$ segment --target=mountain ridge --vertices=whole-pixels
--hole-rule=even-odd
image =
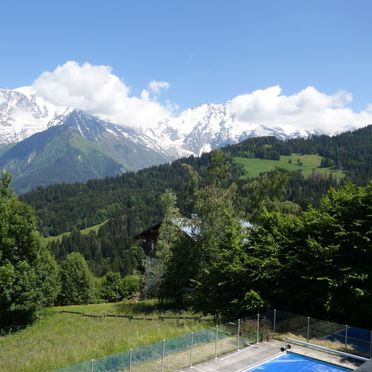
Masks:
[[[35,134],[13,145],[6,151],[0,155],[0,168],[11,172],[14,176],[12,186],[19,192],[23,192],[41,185],[47,185],[62,182],[83,182],[93,178],[101,178],[118,174],[127,171],[137,170],[153,165],[167,162],[172,159],[159,151],[154,151],[148,145],[147,139],[135,134],[135,130],[131,128],[118,127],[113,124],[103,121],[78,110],[73,110],[56,125],[50,127],[46,130]]]
[[[221,104],[204,103],[185,110],[179,114],[156,123],[151,127],[133,127],[111,122],[78,109],[56,106],[37,96],[32,87],[24,87],[13,90],[0,90],[0,169],[9,171],[14,174],[13,186],[19,192],[24,192],[36,187],[61,182],[83,182],[91,178],[100,178],[128,171],[136,171],[150,166],[169,162],[177,158],[193,155],[198,156],[206,152],[229,145],[238,143],[249,138],[265,136],[272,136],[282,140],[300,137],[306,138],[312,135],[322,133],[289,126],[272,127],[241,121],[233,111],[231,100]],[[64,129],[51,129],[60,126]]]
[[[152,145],[159,150],[167,153],[172,157],[176,156],[199,155],[212,149],[239,142],[247,138],[272,135],[280,139],[286,139],[300,136],[305,138],[315,132],[291,127],[270,127],[266,125],[250,124],[240,121],[231,108],[231,101],[220,104],[212,103],[203,103],[183,111],[178,115],[172,116],[159,122],[154,122],[151,128],[136,128],[136,133],[151,139]],[[37,96],[33,87],[24,87],[13,90],[0,90],[0,145],[15,143],[41,131],[45,130],[51,126],[58,125],[69,112],[82,110],[54,105]],[[120,126],[129,127],[118,123],[111,123]],[[107,121],[104,117],[99,119]]]

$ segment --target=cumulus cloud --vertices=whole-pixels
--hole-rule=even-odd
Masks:
[[[231,110],[238,121],[249,124],[258,124],[270,127],[297,128],[318,131],[333,134],[352,128],[363,127],[372,122],[372,113],[370,109],[358,112],[354,112],[348,105],[352,100],[352,96],[349,92],[341,91],[328,95],[319,91],[313,87],[308,87],[292,95],[283,95],[280,86],[275,86],[265,89],[257,90],[250,93],[237,96],[231,100]]]
[[[177,106],[169,101],[162,105],[158,100],[159,94],[171,86],[165,81],[151,81],[148,85],[147,89],[143,89],[139,96],[130,95],[130,88],[119,77],[113,74],[111,66],[101,65],[93,65],[89,63],[80,64],[74,61],[68,61],[54,70],[42,73],[33,84],[36,94],[59,106],[78,108],[118,124],[139,127],[153,127],[160,121],[171,117],[173,112],[177,110]],[[269,127],[280,127],[290,132],[298,128],[302,129],[318,131],[331,134],[354,128],[362,127],[372,123],[372,104],[362,111],[356,112],[349,107],[353,95],[344,91],[340,91],[333,94],[325,94],[313,87],[309,87],[291,95],[284,95],[280,86],[273,86],[237,96],[230,101],[228,107],[243,130],[251,125],[263,125]]]
[[[80,64],[74,61],[69,61],[64,64],[59,66],[53,71],[47,71],[41,74],[33,84],[36,93],[48,101],[59,106],[71,107],[78,108],[111,121],[125,125],[145,127],[152,126],[159,121],[169,117],[170,113],[169,108],[160,104],[156,101],[151,99],[149,95],[144,91],[140,97],[130,96],[130,89],[119,77],[113,74],[111,66],[101,65],[93,65],[89,63]]]
[[[149,89],[153,92],[157,94],[161,92],[161,90],[165,90],[169,89],[170,85],[168,82],[164,81],[154,81],[156,80],[149,82]]]

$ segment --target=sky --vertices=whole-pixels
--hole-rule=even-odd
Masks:
[[[315,110],[321,106],[324,110],[348,110],[349,121],[368,120],[372,114],[372,26],[372,0],[131,0],[52,0],[1,0],[0,33],[1,56],[0,61],[0,87],[10,89],[27,85],[35,86],[39,94],[63,104],[84,100],[83,108],[100,105],[98,112],[129,112],[148,111],[147,119],[140,115],[135,121],[145,121],[152,117],[159,119],[204,102],[220,103],[231,99],[250,106],[260,96],[257,110],[268,110],[271,115],[283,110],[282,102],[286,102],[285,109],[296,100],[293,113],[310,105]],[[245,106],[241,108],[245,113],[254,108]]]

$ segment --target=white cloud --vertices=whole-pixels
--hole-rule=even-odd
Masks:
[[[153,92],[157,94],[158,94],[162,91],[160,90],[165,90],[169,89],[170,85],[168,82],[164,81],[154,81],[156,80],[149,82],[149,89]]]
[[[112,73],[112,68],[104,65],[94,65],[87,63],[81,65],[74,61],[69,61],[64,64],[57,67],[54,71],[42,73],[33,85],[37,94],[54,104],[61,106],[78,108],[112,121],[124,125],[145,127],[154,125],[159,121],[166,118],[170,115],[169,107],[163,106],[156,101],[150,99],[149,94],[145,89],[139,97],[129,95],[130,88],[117,76]]]
[[[68,61],[54,70],[42,73],[33,84],[37,95],[58,106],[78,108],[118,124],[139,127],[153,127],[160,121],[170,117],[178,108],[175,104],[168,102],[161,104],[158,100],[158,95],[171,86],[165,81],[151,81],[147,89],[143,89],[139,97],[130,95],[130,89],[118,76],[114,75],[110,66],[85,63],[81,65],[74,61]],[[362,127],[372,123],[372,105],[361,111],[357,112],[352,110],[349,105],[352,100],[352,95],[344,91],[340,91],[333,94],[325,94],[313,87],[309,87],[291,95],[284,95],[279,85],[237,96],[231,100],[229,106],[231,111],[239,122],[239,128],[247,127],[252,124],[273,127],[281,127],[289,131],[295,128],[317,130],[330,134],[353,128]]]
[[[308,87],[292,95],[283,95],[280,86],[274,86],[266,89],[254,91],[250,93],[238,96],[232,99],[231,104],[231,108],[232,112],[240,122],[251,124],[258,124],[270,127],[299,128],[303,129],[316,130],[330,134],[334,134],[347,129],[362,127],[372,123],[372,112],[367,109],[359,112],[355,112],[347,106],[352,100],[352,95],[344,91],[340,91],[330,95],[323,93],[312,87]]]

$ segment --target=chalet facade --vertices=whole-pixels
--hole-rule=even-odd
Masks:
[[[145,255],[150,256],[155,256],[157,242],[159,237],[160,228],[163,223],[159,223],[152,226],[148,229],[136,235],[135,238],[139,240],[142,248],[143,248]],[[197,228],[195,224],[191,221],[184,218],[180,218],[172,221],[172,222],[178,229],[192,240],[196,240],[197,232]]]
[[[160,230],[162,223],[159,223],[154,225],[140,233],[135,236],[135,239],[139,240],[142,248],[143,248],[145,255],[153,257],[155,256],[156,248]],[[180,218],[172,221],[173,224],[184,234],[192,240],[196,241],[199,231],[197,224],[192,220],[184,218]],[[241,221],[241,227],[246,228],[252,228],[252,224],[247,221]]]

